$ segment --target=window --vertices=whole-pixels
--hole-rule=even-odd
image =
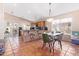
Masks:
[[[53,21],[53,25],[54,24],[66,23],[72,22],[72,18],[66,18],[62,19],[57,19]]]
[[[70,33],[71,32],[71,28],[72,18],[62,18],[64,19],[59,19],[53,20],[52,25],[52,30],[56,31],[60,31],[66,33]]]

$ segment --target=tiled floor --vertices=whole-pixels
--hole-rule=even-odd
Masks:
[[[62,51],[60,48],[57,42],[55,45],[55,51],[53,55],[53,52],[50,53],[47,45],[44,49],[41,49],[42,45],[42,40],[40,40],[29,42],[24,42],[20,39],[17,37],[13,38],[15,37],[11,38],[13,37],[9,38],[8,37],[6,44],[6,50],[4,54],[4,56],[79,56],[79,45],[74,45],[68,42],[66,42],[62,41],[62,46],[63,44]]]

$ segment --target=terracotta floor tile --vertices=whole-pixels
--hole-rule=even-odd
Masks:
[[[66,56],[76,56],[78,54],[72,53],[68,53],[70,52],[66,53],[65,57]]]
[[[10,52],[5,52],[6,57],[8,55],[13,55],[13,51],[8,51]]]
[[[79,50],[79,45],[76,45],[72,44],[69,42],[62,41],[62,49],[61,51],[60,46],[57,41],[55,44],[55,48],[54,46],[55,51],[53,54],[53,51],[50,53],[48,45],[46,45],[42,50],[41,48],[43,44],[42,45],[42,40],[38,40],[29,42],[24,42],[20,39],[17,38],[19,37],[12,37],[14,38],[9,38],[9,40],[7,40],[6,47],[6,53],[5,51],[4,56],[15,56],[13,55],[18,56],[79,56],[79,52],[78,54]],[[53,50],[53,49],[52,48],[52,50]]]

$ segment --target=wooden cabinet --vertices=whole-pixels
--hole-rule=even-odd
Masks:
[[[32,22],[31,26],[36,29],[43,30],[48,30],[48,28],[46,26],[46,22],[44,21],[41,21],[33,23]]]
[[[45,21],[40,21],[38,22],[37,22],[34,24],[40,27],[44,27],[45,25]]]

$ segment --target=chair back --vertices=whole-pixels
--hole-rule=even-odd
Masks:
[[[42,34],[43,40],[44,43],[49,42],[49,36],[46,34]]]
[[[63,34],[63,33],[59,35],[56,35],[54,39],[57,40],[62,40]]]

